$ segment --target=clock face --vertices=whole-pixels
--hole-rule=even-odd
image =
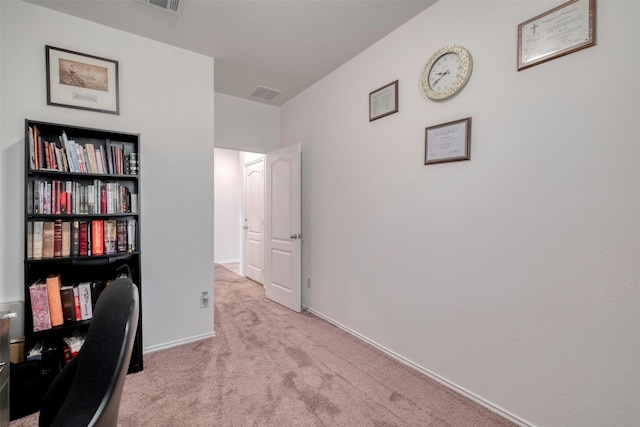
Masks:
[[[459,55],[450,51],[438,58],[428,73],[428,82],[431,89],[438,92],[444,92],[451,89],[452,86],[460,79],[462,68],[462,63]]]
[[[451,45],[444,47],[433,55],[425,67],[422,80],[422,85],[425,92],[430,99],[435,100],[443,100],[451,98],[459,92],[467,82],[471,74],[472,64],[470,55],[466,49],[456,45]]]

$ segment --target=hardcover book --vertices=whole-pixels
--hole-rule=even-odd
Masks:
[[[47,277],[46,282],[49,306],[51,326],[53,327],[61,325],[64,323],[64,319],[62,311],[62,305],[60,293],[61,283],[61,278],[59,274]]]
[[[36,282],[29,287],[31,305],[33,322],[33,331],[35,332],[50,329],[51,327],[51,323],[49,305],[47,291],[47,284],[40,282]]]
[[[107,254],[113,254],[117,252],[117,244],[118,242],[117,237],[116,220],[104,220],[104,252]]]
[[[104,242],[104,220],[95,220],[91,222],[91,230],[92,228],[91,237],[91,255],[102,255],[105,253]]]
[[[43,245],[42,258],[53,258],[54,256],[54,221],[44,221],[43,226]]]
[[[60,293],[63,313],[64,323],[67,324],[73,323],[76,321],[75,312],[75,303],[73,290],[73,286],[69,285],[66,285],[61,287]]]
[[[74,304],[75,313],[75,317],[76,321],[82,320],[81,307],[78,286],[73,286]]]
[[[127,220],[121,219],[116,221],[117,237],[117,246],[118,252],[127,252]]]
[[[78,284],[78,288],[80,305],[81,320],[87,320],[92,318],[92,311],[93,305],[92,305],[91,282],[83,282]]]
[[[62,257],[62,219],[55,219],[54,222],[54,257]]]
[[[69,257],[71,254],[71,222],[65,221],[61,223],[62,229],[62,240],[61,257]]]
[[[33,221],[33,240],[32,244],[33,248],[33,259],[43,259],[43,225],[44,227],[43,221]]]
[[[80,222],[76,220],[71,222],[71,239],[70,256],[78,256],[80,253]]]

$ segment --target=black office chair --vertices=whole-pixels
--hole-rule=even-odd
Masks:
[[[121,397],[135,338],[139,313],[139,300],[137,287],[130,279],[122,278],[115,280],[101,293],[96,305],[84,344],[77,355],[58,374],[45,394],[39,417],[39,426],[85,427],[90,426],[116,426],[117,422]]]

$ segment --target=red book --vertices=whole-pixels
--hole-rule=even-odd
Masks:
[[[76,321],[78,321],[82,320],[81,312],[81,308],[79,291],[77,286],[74,286],[73,289],[74,301],[75,313],[75,317]]]
[[[55,219],[54,222],[54,257],[62,257],[62,219]]]
[[[88,256],[88,221],[80,221],[79,230],[79,256]]]
[[[92,255],[102,255],[105,253],[104,242],[104,220],[94,220],[91,224],[92,228],[91,239],[91,243]]]

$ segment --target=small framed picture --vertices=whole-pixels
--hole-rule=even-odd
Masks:
[[[397,80],[374,91],[369,94],[369,120],[373,121],[389,115],[398,112],[398,80]]]
[[[518,71],[587,48],[596,44],[596,0],[571,0],[563,4],[518,25]]]
[[[426,128],[425,143],[425,165],[447,162],[451,162],[465,160],[470,160],[471,126],[471,117],[433,126]]]
[[[47,104],[57,106],[82,109],[113,114],[119,114],[118,70],[118,61],[107,59],[50,46],[46,47]]]

